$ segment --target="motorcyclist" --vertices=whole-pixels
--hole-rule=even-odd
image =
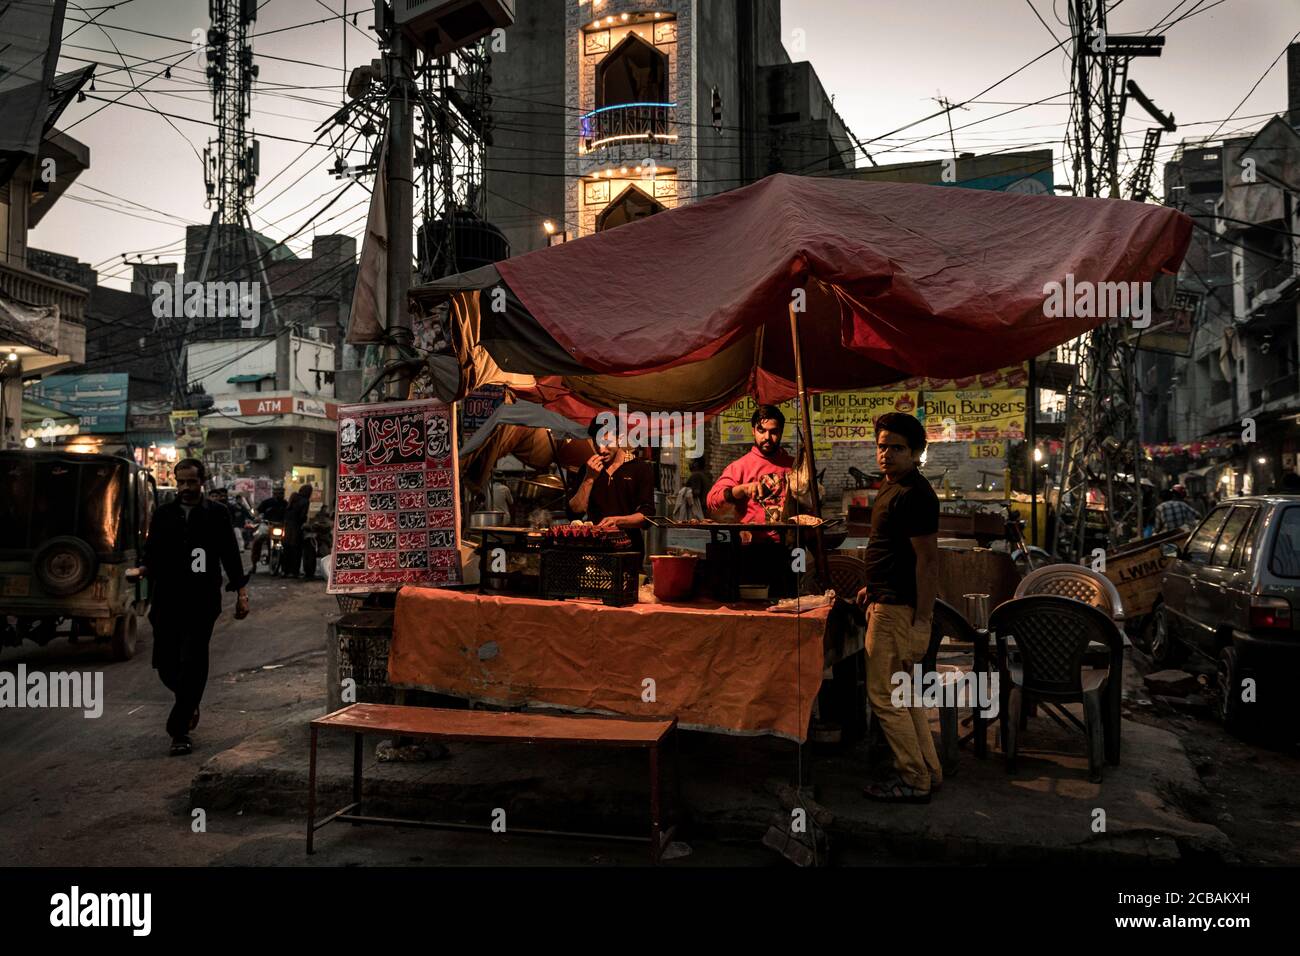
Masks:
[[[241,495],[236,494],[232,497],[227,495],[226,505],[231,515],[232,524],[238,535],[242,537],[244,548],[247,549],[251,540],[251,533],[247,527],[249,523],[253,521],[253,515]]]
[[[253,540],[252,549],[252,561],[254,570],[258,567],[261,549],[270,536],[270,525],[284,522],[288,504],[285,498],[285,489],[283,484],[276,484],[273,488],[272,497],[263,500],[257,507],[257,514],[261,522]]]

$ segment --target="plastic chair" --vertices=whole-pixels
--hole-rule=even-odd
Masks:
[[[1122,621],[1125,615],[1121,598],[1114,584],[1105,576],[1084,566],[1065,563],[1057,563],[1033,570],[1022,579],[1015,592],[1014,598],[1044,595],[1052,595],[1067,598],[1085,603],[1104,611],[1115,621]]]
[[[1067,726],[1058,713],[1086,734],[1090,781],[1100,782],[1103,762],[1118,764],[1120,749],[1120,709],[1123,675],[1123,639],[1114,621],[1102,611],[1080,601],[1051,595],[1016,598],[1001,605],[991,613],[989,625],[996,637],[1003,696],[1001,719],[1002,737],[1008,772],[1015,770],[1023,705],[1036,700],[1043,703],[1045,711],[1063,726]],[[1109,647],[1107,667],[1089,667],[1084,660],[1093,641]],[[1070,702],[1082,702],[1085,713],[1084,723],[1059,705]],[[1008,660],[1007,639],[1014,639],[1020,655],[1019,662]]]
[[[852,555],[831,553],[826,558],[827,568],[832,588],[838,597],[845,601],[852,602],[860,589],[865,586],[867,577],[867,567],[864,561]]]
[[[949,605],[937,599],[932,616],[931,640],[922,664],[924,674],[941,673],[937,660],[940,647],[945,637],[951,637],[955,640],[966,640],[963,629],[969,627],[959,613]],[[939,756],[946,775],[956,775],[960,741],[958,709],[955,702],[948,704],[946,696],[938,708],[940,723],[940,741]],[[954,673],[958,668],[952,668],[942,673]]]

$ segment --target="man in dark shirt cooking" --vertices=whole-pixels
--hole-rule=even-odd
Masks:
[[[942,783],[942,772],[924,707],[913,706],[913,693],[919,695],[921,688],[912,688],[913,666],[923,658],[930,642],[932,613],[938,590],[938,498],[918,468],[927,441],[924,426],[912,415],[888,412],[876,421],[877,462],[886,479],[873,504],[867,559],[867,583],[856,598],[866,610],[867,693],[873,715],[879,721],[894,756],[898,778],[866,787],[864,793],[871,799],[894,802],[929,803],[931,791]],[[895,674],[907,674],[903,707],[892,701]]]
[[[632,548],[644,554],[643,529],[655,512],[654,496],[655,486],[654,466],[649,462],[636,458],[631,450],[621,446],[615,427],[606,425],[599,416],[591,422],[588,431],[598,451],[588,460],[584,476],[577,492],[570,500],[570,506],[576,513],[585,513],[588,519],[602,528],[623,530],[631,540]]]

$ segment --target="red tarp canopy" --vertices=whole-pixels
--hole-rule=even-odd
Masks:
[[[807,293],[799,319],[805,383],[813,391],[886,385],[912,376],[962,377],[1029,359],[1100,324],[1106,316],[1050,317],[1046,283],[1145,282],[1176,274],[1189,242],[1191,219],[1169,208],[1127,201],[1014,194],[972,189],[776,175],[750,185],[590,237],[541,250],[415,289],[411,298],[423,309],[450,298],[459,368],[444,389],[458,394],[497,381],[576,418],[623,403],[645,410],[719,411],[747,392],[764,401],[781,401],[796,394],[788,306],[801,288]]]

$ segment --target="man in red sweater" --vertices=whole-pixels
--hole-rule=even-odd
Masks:
[[[779,523],[788,492],[788,476],[794,465],[794,459],[780,447],[785,421],[783,413],[774,405],[760,405],[751,417],[754,445],[746,454],[726,467],[706,498],[710,513],[729,504],[736,507],[744,524]],[[775,591],[789,591],[791,557],[774,531],[756,537],[745,549],[742,578],[769,584]]]

